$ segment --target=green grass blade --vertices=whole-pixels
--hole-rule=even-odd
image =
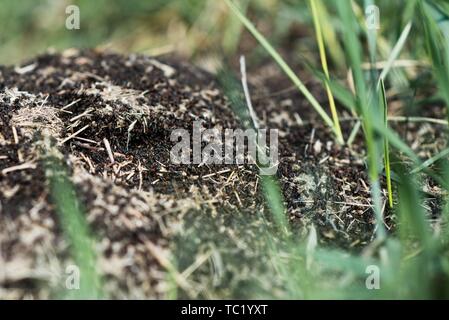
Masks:
[[[378,72],[376,67],[375,69],[375,65],[377,61],[377,37],[378,35],[377,26],[371,26],[370,28],[366,27],[366,32],[368,43],[368,47],[370,59],[370,86],[373,86]],[[375,5],[375,0],[364,0],[365,13],[367,13],[369,8]],[[366,16],[365,18],[367,21],[370,17]]]
[[[288,221],[286,217],[286,211],[284,207],[282,192],[279,185],[279,182],[276,176],[265,175],[261,175],[260,177],[263,190],[265,198],[272,213],[276,224],[281,230],[284,235],[289,235],[289,228]]]
[[[330,79],[326,55],[326,53],[321,25],[322,17],[320,20],[320,15],[317,9],[316,0],[309,0],[309,4],[311,8],[314,23],[316,34],[317,41],[320,54],[320,58],[323,70],[324,73],[327,79]],[[340,144],[344,144],[344,141],[342,133],[338,115],[333,94],[329,85],[326,82],[325,86],[329,101],[332,116],[337,137]]]
[[[62,229],[65,236],[70,245],[70,252],[75,264],[79,269],[80,279],[79,290],[72,290],[63,296],[66,298],[75,299],[97,299],[102,297],[100,274],[97,273],[96,254],[94,250],[94,243],[91,237],[87,222],[82,212],[81,205],[78,200],[73,186],[67,176],[66,170],[59,160],[51,156],[46,160],[46,175],[50,185],[52,201],[54,202],[58,216],[61,222]]]
[[[445,158],[449,156],[449,148],[448,148],[446,149],[445,149],[436,155],[423,162],[423,163],[411,171],[412,174],[415,174],[420,172],[424,170],[432,165],[438,161]]]
[[[427,50],[432,62],[435,75],[441,93],[444,98],[447,108],[449,108],[449,15],[435,6],[426,1],[420,1],[418,6],[421,14],[425,37],[427,45]]]
[[[389,154],[389,143],[387,138],[384,138],[384,161],[386,177],[388,197],[388,201],[390,208],[393,208],[393,195],[391,179],[390,157]],[[381,92],[381,97],[384,109],[384,117],[385,127],[388,127],[388,104],[386,95],[384,82],[382,78],[380,80],[381,88],[380,86]]]
[[[306,61],[305,60],[305,65],[308,69],[315,77],[318,80],[325,85],[328,85],[333,93],[334,96],[338,102],[339,102],[350,111],[355,114],[356,110],[356,100],[353,95],[351,91],[341,84],[335,79],[326,77],[324,73],[317,68]]]
[[[235,14],[248,30],[257,40],[262,46],[272,57],[310,103],[315,110],[321,117],[323,120],[334,132],[337,136],[337,131],[331,118],[330,118],[316,99],[288,65],[285,61],[280,55],[271,45],[265,38],[255,27],[242,13],[240,9],[230,0],[225,0],[226,3],[232,11]]]
[[[344,69],[345,67],[345,58],[344,53],[339,41],[333,24],[332,23],[332,18],[327,7],[328,3],[324,4],[322,0],[314,0],[317,10],[320,14],[321,18],[320,21],[322,28],[321,27],[324,40],[328,47],[333,49],[329,50],[329,54],[337,68]]]
[[[374,99],[370,99],[363,72],[361,55],[362,51],[357,35],[357,22],[351,6],[351,2],[346,0],[339,0],[336,4],[341,21],[343,25],[343,40],[346,50],[348,62],[351,68],[355,84],[357,104],[356,105],[357,112],[362,119],[363,126],[368,153],[368,163],[369,175],[371,183],[371,190],[377,222],[377,234],[379,238],[385,237],[385,230],[382,219],[379,177],[380,172],[379,167],[380,159],[378,151],[378,141],[376,141],[373,128],[373,124],[379,125],[379,118],[374,111]]]
[[[398,187],[399,191],[398,211],[399,215],[399,228],[403,243],[406,244],[412,239],[418,242],[421,246],[421,247],[428,248],[430,239],[429,227],[425,217],[426,217],[421,206],[422,202],[418,193],[418,188],[412,176],[407,174],[404,166],[399,163],[394,171],[398,173],[399,181]]]
[[[399,55],[401,51],[404,46],[407,39],[410,33],[412,27],[412,23],[410,21],[406,26],[402,32],[389,57],[386,64],[379,77],[379,81],[378,85],[380,85],[380,82],[385,80],[385,79]]]

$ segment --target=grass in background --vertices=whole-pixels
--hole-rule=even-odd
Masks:
[[[225,0],[226,3],[233,12],[263,47],[272,57],[290,79],[310,103],[315,110],[321,117],[326,124],[332,129],[334,133],[338,136],[338,131],[331,119],[324,110],[320,104],[303,83],[299,78],[288,65],[285,61],[266,39],[254,26],[246,17],[238,7],[230,0]]]
[[[449,9],[447,4],[441,6],[436,2],[432,1],[432,2],[421,0],[418,5],[419,10],[422,21],[427,47],[427,51],[432,63],[434,72],[440,91],[441,95],[445,101],[447,107],[449,108]]]
[[[389,148],[389,143],[387,138],[384,138],[384,162],[386,179],[388,200],[390,208],[393,208],[393,193],[391,179],[390,153]],[[388,106],[384,82],[381,77],[380,81],[381,87],[380,86],[381,94],[381,100],[383,104],[383,108],[384,120],[385,126],[388,127]]]
[[[356,108],[356,113],[360,116],[363,128],[367,151],[368,165],[368,170],[371,186],[372,199],[377,223],[377,234],[380,239],[385,238],[385,228],[383,224],[379,177],[380,171],[379,165],[380,161],[379,146],[379,140],[375,135],[373,124],[376,123],[379,125],[379,111],[377,105],[377,99],[374,99],[373,87],[369,90],[366,84],[364,72],[362,66],[362,52],[361,45],[358,38],[357,26],[357,22],[351,6],[351,1],[340,1],[336,4],[343,28],[343,41],[346,51],[346,56],[348,64],[351,68],[352,78],[354,79]]]
[[[354,286],[357,278],[363,277],[363,267],[367,265],[366,259],[359,260],[359,269],[354,270],[348,269],[348,263],[355,262],[359,258],[317,248],[316,234],[311,230],[307,244],[288,239],[281,247],[272,246],[271,253],[275,267],[281,278],[288,277],[285,283],[289,298],[324,298],[323,290],[327,282],[333,285],[333,298],[355,297],[400,298],[435,298],[448,297],[448,266],[447,251],[443,256],[437,244],[442,240],[433,238],[430,234],[430,227],[421,206],[422,200],[418,194],[418,187],[412,175],[408,174],[402,165],[398,165],[396,169],[400,176],[397,214],[399,218],[399,239],[386,235],[381,212],[381,199],[379,178],[382,153],[387,177],[388,201],[391,207],[393,203],[388,142],[390,139],[395,147],[409,155],[417,166],[421,163],[418,158],[387,125],[387,104],[384,80],[405,43],[412,24],[407,24],[395,46],[381,76],[371,73],[371,81],[368,81],[362,66],[362,45],[359,39],[357,23],[350,1],[342,0],[335,4],[340,17],[346,57],[352,73],[355,85],[355,96],[352,100],[342,87],[337,95],[351,105],[362,121],[367,148],[368,164],[374,207],[377,219],[377,231],[380,242],[374,243],[375,249],[379,254],[379,258],[370,261],[382,270],[383,285],[381,290],[367,294],[366,288]],[[229,6],[261,44],[278,63],[283,60],[265,39],[241,13],[233,3],[227,0]],[[376,35],[368,33],[371,66],[376,63]],[[338,274],[340,267],[350,285],[338,288],[338,279],[332,279],[332,275]],[[434,44],[431,51],[436,61],[435,42],[432,37],[426,41]],[[330,76],[324,72],[324,83],[331,84]],[[310,268],[312,256],[317,262],[317,269]],[[375,1],[365,1],[365,5],[372,5]],[[445,64],[439,63],[438,67],[443,68]],[[321,256],[316,252],[325,252]],[[438,80],[441,84],[442,74]],[[275,242],[268,238],[269,243]],[[449,86],[442,86],[448,90]]]
[[[324,17],[320,15],[320,13],[317,9],[316,0],[309,0],[309,4],[311,8],[316,34],[317,41],[320,54],[320,59],[324,73],[328,81],[330,77],[329,73],[323,36],[321,25]],[[330,87],[328,83],[326,83],[325,86],[329,101],[330,108],[334,124],[335,131],[337,139],[340,144],[344,144],[344,140],[341,129],[337,111],[333,94]]]

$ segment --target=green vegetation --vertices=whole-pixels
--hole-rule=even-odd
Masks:
[[[364,27],[359,26],[350,1],[337,1],[335,5],[340,18],[344,48],[347,62],[351,69],[354,85],[355,113],[361,118],[367,149],[368,165],[374,208],[376,215],[380,260],[373,262],[378,266],[382,266],[382,272],[388,280],[383,284],[383,288],[373,295],[379,298],[447,298],[449,290],[447,283],[449,274],[446,247],[442,244],[443,239],[430,235],[430,226],[421,207],[421,199],[417,192],[418,187],[413,176],[407,174],[403,164],[397,165],[395,170],[399,174],[398,189],[399,199],[397,212],[398,218],[399,240],[394,237],[387,237],[381,212],[380,184],[379,179],[380,169],[379,165],[383,150],[388,192],[388,202],[392,208],[393,202],[388,142],[388,127],[381,131],[378,128],[387,123],[387,100],[385,90],[384,79],[406,41],[411,25],[407,25],[392,52],[385,68],[377,80],[375,71],[370,70],[371,80],[367,80],[366,73],[362,65],[362,46],[360,32]],[[424,39],[428,46],[428,52],[436,73],[436,79],[443,97],[449,92],[447,77],[449,48],[446,41],[437,40],[444,36],[438,31],[437,23],[443,32],[447,31],[445,23],[449,21],[442,8],[424,1],[417,1],[415,11],[423,17]],[[342,266],[349,260],[358,258],[345,258],[341,260],[331,251],[319,256],[325,260],[315,263],[323,269],[316,273],[306,267],[290,266],[291,261],[285,261],[281,267],[290,269],[285,275],[289,287],[294,286],[290,298],[328,297],[321,292],[324,286],[322,279],[334,283],[331,277],[321,277],[325,274],[336,275],[336,271],[328,271],[336,266]],[[242,22],[296,84],[295,77],[290,74],[291,70],[268,42],[241,13],[231,1],[226,1]],[[298,244],[288,245],[287,249],[297,261],[303,261],[315,254],[316,245],[311,246],[302,244],[303,251],[298,253]],[[364,297],[363,289],[349,286],[341,291],[335,290],[331,298]],[[368,46],[372,69],[376,62],[377,34],[367,29]],[[342,267],[346,276],[361,277],[361,270],[352,270]],[[329,92],[329,74],[324,66],[325,81]],[[316,26],[316,8],[311,0],[311,5]],[[291,284],[291,279],[303,279],[308,277],[308,281],[295,281]],[[315,108],[326,122],[326,118],[322,114],[322,109]],[[384,148],[380,148],[382,141],[378,136],[384,136]],[[374,1],[364,1],[366,6],[374,4]],[[281,261],[280,257],[276,256],[272,261]],[[316,237],[311,230],[310,237]],[[397,146],[404,144],[398,140]],[[318,30],[318,43],[321,37]],[[317,279],[311,279],[316,274]]]
[[[94,248],[95,243],[91,235],[84,215],[82,206],[78,200],[76,193],[72,184],[67,176],[66,170],[58,157],[48,154],[46,157],[46,176],[49,181],[52,201],[56,207],[56,211],[60,220],[63,231],[70,248],[69,252],[73,261],[73,265],[78,268],[74,274],[78,279],[74,280],[76,286],[79,286],[79,290],[65,290],[68,288],[60,288],[60,292],[56,293],[59,298],[80,299],[98,299],[103,297],[100,276],[97,271],[97,260]],[[75,270],[66,270],[68,276]]]
[[[51,10],[60,11],[59,7],[34,5],[35,0],[18,2],[5,0],[0,13],[3,33],[0,38],[2,63],[19,61],[49,47],[94,46],[108,47],[121,51],[136,51],[150,54],[171,51],[180,51],[193,60],[201,61],[208,52],[215,60],[225,53],[227,58],[237,55],[242,32],[252,35],[259,44],[247,55],[250,61],[273,59],[318,114],[321,120],[334,132],[336,141],[351,145],[359,133],[363,135],[373,208],[376,219],[376,239],[360,254],[338,248],[323,247],[318,244],[316,228],[311,224],[307,238],[301,238],[289,230],[281,190],[276,177],[261,177],[261,183],[272,216],[267,218],[267,225],[260,227],[260,237],[264,243],[267,268],[275,271],[273,275],[279,286],[278,291],[262,294],[255,289],[234,294],[243,297],[298,298],[392,298],[396,299],[419,298],[449,298],[449,177],[448,148],[423,160],[391,126],[389,93],[393,92],[407,115],[430,102],[449,108],[449,6],[445,1],[429,0],[375,1],[263,0],[243,1],[135,1],[132,6],[126,1],[74,1],[80,5],[83,27],[78,32],[53,27],[62,21],[45,21],[43,17],[53,17]],[[99,278],[92,267],[95,262],[91,240],[71,186],[61,174],[50,174],[49,178],[65,235],[73,247],[73,258],[89,276],[82,297],[100,297]],[[444,190],[440,228],[436,232],[423,209],[422,181],[429,177]],[[331,116],[286,60],[305,63],[312,77],[323,84],[329,101]],[[294,43],[292,57],[285,59],[278,48],[289,27],[298,24],[308,32],[308,38]],[[345,136],[342,132],[335,104],[348,110],[361,123]],[[366,290],[367,265],[379,267],[381,278],[381,290]],[[380,6],[380,29],[366,28],[364,12],[371,5]],[[386,202],[397,219],[397,230],[390,232],[385,228],[384,215]],[[237,97],[229,97],[238,113],[244,114],[245,102]],[[227,85],[234,80],[225,73],[218,76],[226,93],[230,95]],[[62,171],[61,165],[52,160],[48,167],[51,173]],[[271,30],[257,20],[257,16],[268,17]],[[419,65],[417,73],[408,71],[408,66]],[[266,34],[257,28],[259,23],[271,32]],[[177,47],[172,44],[179,40],[179,34],[184,35]],[[178,297],[178,292],[173,288],[171,298]],[[272,217],[277,228],[269,225]],[[345,80],[349,71],[352,82]],[[168,276],[174,279],[175,270]],[[386,196],[381,192],[386,185]],[[242,218],[242,229],[247,224]]]

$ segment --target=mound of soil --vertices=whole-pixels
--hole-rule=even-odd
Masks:
[[[60,54],[45,54],[18,67],[0,67],[0,298],[50,297],[60,288],[66,264],[71,260],[52,199],[44,162],[43,141],[50,138],[53,150],[64,163],[97,242],[96,248],[107,295],[111,297],[164,298],[171,292],[167,274],[175,257],[178,270],[185,270],[198,262],[196,280],[203,284],[194,289],[175,276],[186,297],[236,297],[231,288],[235,283],[246,283],[251,276],[263,279],[251,266],[251,261],[258,259],[260,215],[269,213],[261,193],[257,167],[250,165],[177,165],[170,162],[171,131],[178,128],[192,129],[192,122],[201,120],[205,128],[238,128],[242,127],[214,76],[175,58],[154,58],[138,55],[125,56],[104,52],[68,50]],[[329,130],[312,118],[303,118],[308,103],[295,93],[272,94],[260,77],[253,80],[255,109],[264,127],[280,129],[280,163],[278,173],[285,199],[288,217],[297,232],[302,234],[311,222],[318,227],[321,240],[337,246],[362,247],[373,238],[374,222],[361,142],[350,148],[336,145]],[[199,268],[207,262],[215,267],[213,278]],[[345,132],[350,132],[352,123],[344,123]],[[394,225],[387,218],[386,225]],[[206,291],[210,284],[214,291]]]

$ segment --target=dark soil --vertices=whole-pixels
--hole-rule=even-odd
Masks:
[[[54,294],[63,275],[68,245],[62,236],[45,173],[41,145],[46,136],[51,138],[61,154],[93,232],[98,240],[98,251],[107,294],[112,297],[160,298],[167,296],[166,270],[169,257],[175,256],[182,271],[206,254],[217,264],[216,249],[227,260],[213,292],[183,287],[185,297],[235,297],[232,287],[248,283],[248,275],[259,276],[250,267],[253,260],[261,259],[257,253],[261,246],[256,240],[262,223],[258,213],[269,215],[261,191],[257,167],[250,165],[175,165],[170,162],[170,134],[173,129],[184,128],[191,131],[193,120],[203,120],[204,127],[237,128],[241,125],[214,76],[173,57],[153,58],[137,55],[124,56],[105,52],[68,50],[60,54],[45,54],[18,67],[0,67],[0,298],[31,297],[45,298]],[[264,127],[280,129],[280,164],[278,172],[286,204],[287,214],[296,232],[303,236],[311,222],[318,228],[320,242],[359,251],[373,239],[374,223],[361,136],[350,148],[337,145],[330,132],[313,113],[305,100],[295,91],[284,89],[292,87],[273,65],[268,65],[251,74],[252,92],[256,111]],[[406,124],[405,138],[412,143],[416,138],[416,132],[426,132],[415,147],[423,157],[442,147],[438,143],[442,132],[420,124]],[[344,121],[343,127],[346,137],[351,132],[354,121]],[[385,211],[387,228],[394,228],[394,216]],[[307,83],[318,96],[325,97],[317,84]],[[240,261],[239,267],[231,263],[233,259]],[[205,275],[204,282],[213,281]],[[342,112],[342,118],[351,116]]]

